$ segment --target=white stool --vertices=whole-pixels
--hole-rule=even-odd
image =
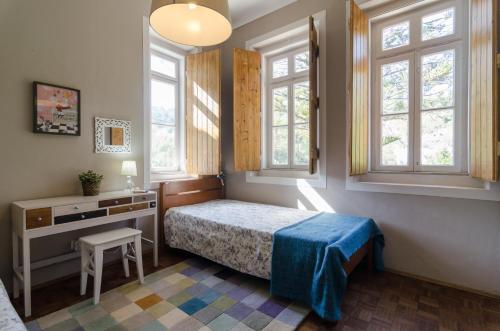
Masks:
[[[104,250],[121,246],[122,260],[126,278],[129,277],[129,269],[128,260],[136,262],[138,277],[141,284],[145,283],[144,282],[142,258],[141,237],[142,231],[135,229],[128,228],[124,228],[87,236],[79,238],[81,250],[81,296],[86,294],[87,279],[89,274],[94,277],[94,304],[99,304],[100,292],[102,278],[103,258],[103,252]]]

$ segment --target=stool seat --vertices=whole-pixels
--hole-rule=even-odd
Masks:
[[[122,229],[113,230],[105,232],[87,236],[81,237],[80,241],[88,245],[92,246],[101,245],[118,240],[139,235],[143,232],[140,230],[129,228],[120,228]]]
[[[102,279],[103,257],[104,250],[121,247],[121,257],[126,278],[130,276],[128,260],[132,261],[136,263],[138,277],[141,284],[143,284],[144,280],[142,260],[142,256],[141,237],[142,231],[130,228],[119,229],[82,237],[79,239],[81,251],[81,285],[80,294],[85,295],[86,291],[88,274],[94,277],[94,296],[93,300],[94,304],[98,304],[100,299],[100,291]]]

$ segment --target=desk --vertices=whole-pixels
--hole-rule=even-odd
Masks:
[[[23,288],[25,311],[25,317],[31,316],[31,270],[37,269],[79,257],[81,252],[75,252],[31,263],[30,252],[30,239],[37,238],[128,220],[135,219],[135,227],[139,218],[150,216],[154,217],[153,239],[142,238],[143,240],[153,244],[154,266],[158,266],[158,232],[157,199],[156,192],[141,193],[137,194],[124,191],[103,193],[97,196],[90,197],[80,196],[71,196],[14,202],[11,209],[12,217],[13,273],[13,290],[15,298],[19,297],[19,289]],[[20,246],[22,250],[22,257],[19,251]]]

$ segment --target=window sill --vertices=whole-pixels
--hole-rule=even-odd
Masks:
[[[471,178],[467,175],[453,174],[437,174],[371,173],[365,175],[353,177],[347,176],[346,183],[346,190],[355,191],[374,192],[417,195],[456,198],[500,201],[500,186],[491,183]]]
[[[310,175],[308,171],[304,170],[263,169],[259,171],[252,171],[246,172],[246,183],[270,184],[303,187],[326,188],[326,176],[319,174]]]
[[[150,176],[150,182],[149,189],[159,189],[160,185],[160,183],[165,181],[182,180],[197,178],[195,176],[191,176],[184,172],[172,172],[170,173],[152,173]]]

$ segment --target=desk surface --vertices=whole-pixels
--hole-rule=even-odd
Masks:
[[[47,198],[12,202],[14,204],[23,209],[32,209],[41,208],[49,206],[62,206],[66,205],[82,203],[91,202],[102,200],[112,199],[126,197],[130,197],[141,196],[149,194],[154,194],[154,191],[149,191],[145,193],[132,193],[129,191],[123,190],[125,191],[121,191],[105,192],[100,194],[96,196],[84,196],[78,195]]]

